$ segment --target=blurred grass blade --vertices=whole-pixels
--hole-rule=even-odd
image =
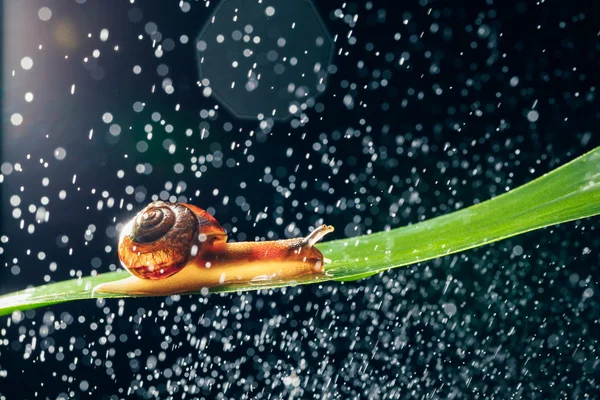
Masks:
[[[326,277],[309,277],[300,281],[274,281],[257,284],[224,285],[211,291],[218,292],[265,289],[335,280],[345,281],[363,278],[390,268],[412,264],[470,249],[543,227],[600,214],[600,147],[529,183],[488,201],[436,218],[412,225],[370,235],[322,243],[317,246],[332,262],[326,265]],[[32,288],[0,297],[0,315],[5,315],[17,310],[25,310],[72,300],[92,298],[92,290],[97,284],[121,279],[130,275],[125,271],[119,271]],[[112,295],[104,297],[127,297]]]

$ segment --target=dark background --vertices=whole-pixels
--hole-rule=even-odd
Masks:
[[[473,204],[517,187],[598,146],[597,77],[599,65],[598,22],[589,1],[430,1],[318,2],[316,7],[335,41],[334,73],[329,75],[327,90],[307,112],[308,122],[278,121],[263,133],[256,121],[239,119],[221,106],[213,117],[203,118],[200,112],[220,104],[214,97],[205,98],[195,83],[198,77],[193,40],[217,5],[192,2],[189,12],[182,12],[178,2],[3,1],[2,161],[22,170],[3,175],[1,236],[0,295],[35,285],[116,269],[116,227],[157,196],[172,196],[210,210],[235,240],[299,236],[321,221],[336,226],[335,239],[402,226]],[[386,273],[361,281],[226,295],[73,302],[0,318],[0,398],[225,398],[595,398],[599,390],[598,254],[600,243],[594,218],[541,230],[461,254]],[[154,21],[163,37],[173,39],[177,46],[158,59],[143,26]],[[157,66],[166,64],[176,92],[169,95],[162,91]],[[40,208],[43,196],[48,197],[49,222],[36,224],[30,205]],[[213,155],[199,178],[191,168],[193,157]],[[149,123],[154,133],[146,152],[137,151]],[[52,9],[52,18],[45,23],[37,16],[40,6]],[[11,196],[19,194],[21,215],[15,219]],[[35,67],[23,72],[19,60],[31,56]],[[151,164],[150,174],[136,173],[136,165]],[[24,123],[14,127],[10,116],[21,112]],[[63,161],[53,157],[57,146],[67,150]],[[108,132],[112,122],[122,127],[117,137]],[[104,27],[110,32],[107,43],[97,38]],[[139,114],[131,107],[138,101],[146,104]],[[355,108],[345,106],[344,96],[351,95]],[[33,91],[34,101],[26,104],[23,95]],[[76,39],[58,41],[57,31]],[[101,118],[108,111],[114,118],[108,125]],[[209,127],[210,135],[201,140],[201,127]],[[185,33],[191,41],[184,45],[178,39]],[[132,73],[134,64],[143,67],[140,75]],[[533,109],[540,114],[536,121],[529,120]],[[167,150],[169,142],[177,145],[173,155]],[[182,174],[173,169],[179,162],[185,167]],[[100,49],[100,57],[93,61],[92,50]]]

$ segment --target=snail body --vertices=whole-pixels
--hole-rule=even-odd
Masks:
[[[196,292],[203,288],[208,288],[226,284],[256,282],[280,279],[289,280],[312,274],[323,274],[324,256],[314,245],[333,230],[333,226],[321,225],[306,237],[272,241],[227,243],[227,234],[214,217],[201,208],[188,204],[157,201],[147,206],[125,225],[119,238],[118,255],[122,266],[133,275],[118,281],[101,284],[93,292],[138,295],[165,295]]]

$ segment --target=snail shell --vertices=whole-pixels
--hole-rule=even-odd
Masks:
[[[214,218],[204,210],[189,204],[173,203],[158,201],[149,205],[137,214],[124,228],[119,239],[118,250],[119,258],[123,266],[135,276],[144,279],[163,279],[176,273],[186,266],[189,261],[200,253],[204,247],[213,245],[218,242],[226,242],[227,238],[224,230]]]

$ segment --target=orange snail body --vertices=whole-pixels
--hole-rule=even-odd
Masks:
[[[323,272],[324,256],[314,245],[333,230],[332,226],[323,225],[317,228],[307,237],[273,241],[227,243],[227,235],[218,222],[202,208],[187,204],[158,201],[149,205],[137,214],[122,230],[118,246],[118,255],[122,265],[133,275],[129,278],[99,285],[93,292],[139,295],[165,295],[198,291],[202,288],[234,283],[258,282],[279,279],[292,279]]]

